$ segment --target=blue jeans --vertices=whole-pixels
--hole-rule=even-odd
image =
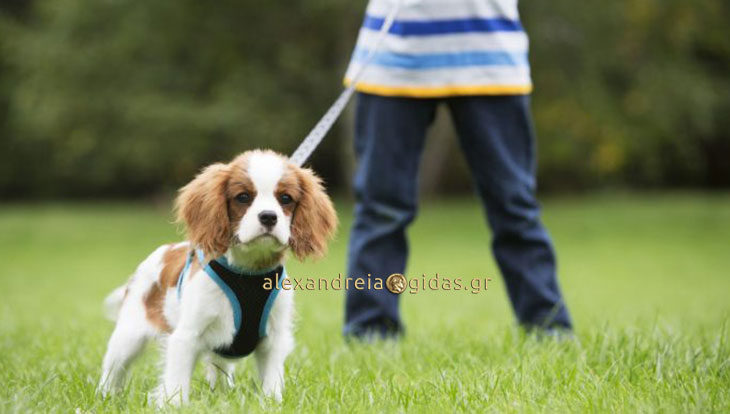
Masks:
[[[358,162],[354,183],[356,200],[354,221],[349,242],[347,276],[385,279],[391,273],[404,273],[408,254],[407,227],[415,217],[417,208],[417,175],[427,129],[433,120],[437,105],[444,103],[448,105],[490,226],[493,233],[492,250],[505,282],[510,300],[519,323],[529,328],[571,328],[571,322],[557,282],[554,250],[548,234],[540,221],[540,209],[535,195],[536,183],[536,161],[535,140],[529,110],[529,96],[486,96],[422,99],[378,96],[360,93],[358,97],[355,131],[355,151]],[[374,334],[385,336],[402,333],[404,329],[399,313],[399,296],[386,290],[360,290],[352,288],[347,291],[344,334],[358,336]]]

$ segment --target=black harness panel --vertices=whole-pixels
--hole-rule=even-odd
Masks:
[[[214,350],[217,354],[230,358],[237,358],[249,355],[256,347],[262,338],[266,336],[265,330],[269,311],[274,302],[275,296],[269,300],[273,292],[279,292],[275,289],[264,289],[267,277],[272,285],[277,279],[281,279],[283,272],[283,267],[279,267],[266,274],[258,275],[241,275],[231,271],[214,260],[208,264],[221,279],[234,293],[241,310],[241,325],[234,337],[233,341],[229,346]],[[238,305],[231,302],[232,307]],[[270,303],[269,308],[266,304]]]

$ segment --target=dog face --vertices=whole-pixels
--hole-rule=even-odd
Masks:
[[[243,257],[245,262],[264,263],[277,260],[288,246],[299,259],[322,256],[326,251],[327,243],[334,233],[337,221],[331,201],[324,191],[321,181],[311,170],[301,168],[289,163],[287,158],[271,151],[254,150],[243,153],[228,164],[217,163],[207,167],[191,182],[180,190],[176,203],[178,221],[185,224],[189,239],[212,259],[230,251],[237,257]]]

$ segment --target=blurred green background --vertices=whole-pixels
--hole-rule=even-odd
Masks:
[[[335,98],[367,3],[326,0],[274,2],[222,0],[213,4],[197,1],[3,0],[0,4],[0,198],[139,197],[168,193],[186,182],[201,166],[253,147],[267,147],[289,154]],[[722,0],[630,0],[604,1],[535,0],[520,2],[523,20],[531,39],[531,61],[535,86],[533,109],[539,136],[541,192],[571,192],[610,188],[729,188],[730,179],[730,38],[727,34],[730,4]],[[424,193],[469,192],[469,180],[447,119],[442,113],[431,135],[424,161],[423,187]],[[345,191],[352,166],[349,135],[352,123],[345,117],[314,156],[312,163],[334,190]]]

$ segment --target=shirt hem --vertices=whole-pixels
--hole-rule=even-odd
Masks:
[[[389,86],[359,82],[356,86],[357,91],[376,95],[387,96],[416,97],[414,98],[431,98],[455,96],[494,95],[526,95],[531,93],[533,89],[532,84],[522,85],[480,85],[466,86],[452,85],[440,87],[393,86]],[[349,86],[350,80],[345,78],[344,82],[345,86]]]

